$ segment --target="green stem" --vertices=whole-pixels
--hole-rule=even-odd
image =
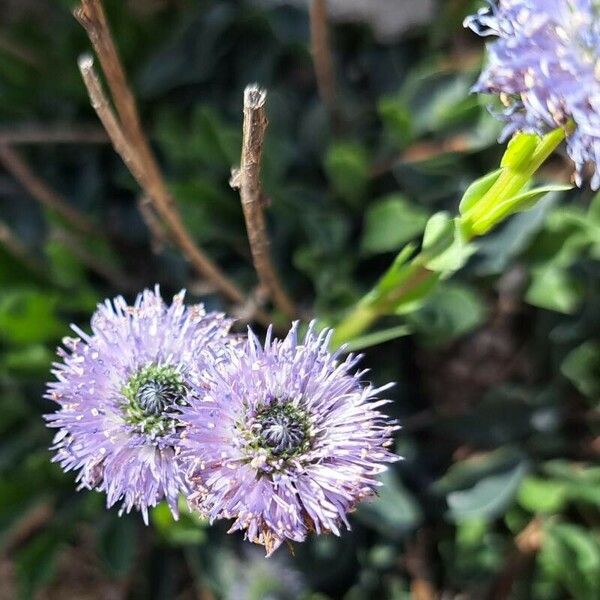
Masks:
[[[506,167],[492,186],[470,211],[464,214],[461,219],[467,230],[472,232],[473,237],[483,234],[487,229],[478,228],[477,223],[485,217],[499,202],[517,195],[527,184],[535,173],[565,138],[566,133],[564,129],[558,128],[543,137],[533,153],[523,166],[525,168],[511,167]]]
[[[380,315],[374,306],[358,303],[351,313],[336,327],[332,340],[332,347],[338,347],[344,343],[355,338],[366,330],[377,320]]]
[[[477,229],[477,221],[488,213],[498,202],[516,195],[523,189],[534,174],[564,139],[567,132],[560,127],[543,137],[533,153],[523,165],[506,166],[494,184],[472,209],[462,216],[461,220],[465,226],[465,230],[470,231],[469,238],[486,233]],[[413,289],[402,285],[388,292],[384,297],[366,302],[364,298],[337,327],[333,338],[332,346],[337,347],[361,334],[371,326],[377,319],[388,311],[391,300],[398,302]],[[439,277],[438,273],[429,270],[423,265],[419,265],[413,275],[418,278],[419,283],[423,283],[434,277]],[[413,259],[413,265],[418,264],[422,259],[421,253]]]

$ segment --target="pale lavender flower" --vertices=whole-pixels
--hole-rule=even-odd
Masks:
[[[309,532],[339,534],[342,524],[349,528],[348,515],[362,499],[373,496],[378,485],[377,476],[386,469],[385,463],[398,459],[389,450],[396,425],[377,409],[388,401],[374,399],[386,386],[376,389],[361,382],[365,372],[352,372],[360,358],[328,352],[331,331],[316,333],[312,324],[303,340],[298,340],[298,327],[296,323],[284,340],[271,339],[270,330],[263,347],[250,330],[245,345],[232,346],[201,375],[207,393],[182,409],[182,419],[187,425],[181,444],[181,457],[187,464],[191,493],[189,503],[212,520],[223,518],[235,520],[230,531],[243,530],[250,541],[264,545],[269,556],[284,540],[303,541]]]
[[[72,326],[79,338],[64,338],[65,349],[59,348],[58,353],[62,361],[54,364],[53,372],[57,380],[48,384],[47,397],[61,406],[55,413],[46,415],[49,426],[59,429],[54,439],[55,460],[67,471],[77,470],[80,487],[106,492],[108,507],[122,500],[121,512],[139,509],[147,523],[149,508],[165,498],[176,518],[178,497],[188,489],[175,455],[182,428],[177,418],[180,409],[202,392],[198,386],[198,372],[205,368],[204,352],[210,345],[218,355],[217,345],[224,346],[230,322],[218,313],[206,313],[202,305],[184,306],[184,291],[175,296],[171,305],[165,304],[157,286],[154,292],[146,290],[138,296],[132,307],[121,297],[100,304],[91,321],[92,335]]]
[[[483,36],[495,36],[499,38],[488,45],[488,64],[473,90],[479,92],[497,95],[506,108],[496,116],[507,123],[503,133],[504,139],[519,131],[543,134],[557,127],[564,127],[570,122],[574,128],[567,138],[567,150],[576,167],[576,183],[581,186],[583,172],[589,166],[594,172],[591,183],[593,190],[600,186],[600,2],[596,0],[499,0],[499,2],[466,19],[464,24]]]

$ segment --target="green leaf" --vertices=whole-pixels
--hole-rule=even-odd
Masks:
[[[339,142],[333,145],[328,149],[325,161],[325,169],[333,187],[338,194],[352,205],[356,204],[365,194],[368,182],[368,173],[369,169],[368,156],[364,148],[357,144]]]
[[[479,518],[492,519],[501,515],[512,502],[520,484],[527,470],[526,463],[521,463],[503,472],[485,477],[475,484],[471,489],[452,492],[447,496],[449,511],[448,516],[454,521],[459,521],[476,517]]]
[[[526,301],[535,306],[568,314],[572,313],[576,310],[582,299],[582,285],[570,275],[568,271],[551,263],[532,269],[532,281],[526,293]]]
[[[379,100],[378,107],[378,112],[383,122],[385,129],[398,144],[402,146],[409,142],[412,137],[412,121],[410,111],[401,98],[393,97],[385,97]]]
[[[479,235],[486,233],[496,225],[511,215],[531,208],[544,196],[549,193],[556,193],[572,189],[572,186],[564,185],[549,185],[530,190],[519,194],[496,203],[486,214],[478,218],[472,225],[472,229]]]
[[[444,283],[425,299],[421,308],[407,316],[407,320],[423,342],[428,345],[434,345],[447,342],[471,331],[482,323],[486,314],[485,304],[477,293],[469,287],[456,283]]]
[[[388,470],[381,477],[382,485],[378,496],[374,501],[362,504],[357,513],[357,518],[387,537],[395,538],[400,537],[413,530],[421,523],[423,516],[418,504],[400,480],[392,471]]]
[[[433,487],[434,492],[445,495],[448,506],[447,517],[454,522],[477,518],[489,520],[500,516],[514,500],[520,485],[528,470],[530,463],[519,453],[507,448],[496,451],[485,456],[465,460],[452,466],[446,474]]]
[[[476,250],[476,246],[465,239],[460,228],[460,220],[452,219],[447,212],[443,211],[433,215],[427,223],[424,235],[423,246],[423,255],[425,259],[425,265],[429,270],[441,273],[443,278],[448,277],[463,266]]]
[[[549,524],[544,530],[544,542],[539,557],[539,563],[548,578],[556,581],[562,585],[572,598],[579,600],[586,600],[600,597],[600,544],[592,532],[582,526],[566,523]]]
[[[555,480],[530,476],[525,478],[521,485],[518,494],[518,501],[521,506],[527,510],[536,513],[553,513],[558,512],[563,509],[567,502],[566,483]]]
[[[173,517],[169,508],[166,502],[162,502],[154,508],[151,514],[152,523],[161,537],[167,544],[175,546],[197,545],[203,543],[206,538],[206,533],[205,529],[207,522],[195,513],[191,513],[185,504],[180,502],[179,509],[180,514],[177,522]]]
[[[544,467],[544,471],[548,476],[558,480],[565,484],[565,492],[570,502],[592,505],[600,509],[600,467],[595,467],[556,459],[545,463]]]
[[[67,287],[75,287],[85,282],[85,268],[80,260],[77,259],[61,241],[51,239],[46,244],[45,251],[49,261],[53,281],[60,285]]]
[[[600,343],[593,341],[587,341],[582,344],[570,352],[564,360],[561,366],[561,371],[573,384],[582,394],[592,399],[597,400],[600,395]]]
[[[423,232],[427,221],[428,213],[425,209],[408,201],[403,195],[395,194],[378,201],[368,208],[365,220],[365,226],[361,242],[362,253],[373,254],[396,250]]]
[[[13,290],[0,294],[0,337],[16,344],[23,344],[35,342],[46,342],[58,340],[66,331],[66,325],[59,320],[57,316],[58,297],[50,293],[33,290]]]
[[[4,364],[8,370],[24,374],[39,373],[47,371],[55,355],[45,346],[41,344],[32,344],[13,351],[6,352],[4,359]]]
[[[502,227],[478,240],[477,260],[475,267],[477,275],[498,275],[502,273],[511,265],[513,261],[528,248],[535,237],[546,224],[548,212],[555,204],[558,197],[554,195],[550,195],[529,211],[517,214],[514,218],[507,221]]]
[[[495,183],[502,172],[502,169],[500,168],[474,181],[465,191],[459,205],[459,211],[462,215],[475,205]]]
[[[554,193],[571,190],[574,186],[555,184],[535,188],[512,197],[506,201],[512,205],[511,213],[527,210],[537,203],[538,200],[548,193]]]
[[[417,133],[447,130],[463,122],[469,122],[470,117],[475,117],[479,112],[477,97],[468,93],[471,86],[471,77],[463,72],[449,72],[443,69],[442,73],[436,65],[432,64],[423,69],[416,69],[411,72],[402,92],[402,97],[410,112],[413,131]]]
[[[382,344],[388,341],[409,335],[410,335],[412,331],[411,328],[405,325],[402,325],[377,331],[354,339],[345,345],[346,351],[351,352]]]
[[[431,216],[427,222],[423,238],[423,249],[432,255],[435,255],[447,249],[452,243],[454,236],[454,225],[453,220],[447,211],[440,211]]]
[[[439,281],[439,276],[423,270],[421,263],[411,259],[414,252],[414,245],[409,244],[398,254],[392,264],[373,289],[362,301],[368,306],[376,305],[381,314],[406,314],[418,309],[424,300]]]

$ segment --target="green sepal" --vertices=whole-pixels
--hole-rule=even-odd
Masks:
[[[520,193],[505,200],[499,202],[483,216],[476,220],[471,226],[471,231],[477,235],[483,235],[508,216],[532,208],[542,197],[548,193],[565,191],[573,188],[569,185],[548,185]]]
[[[471,183],[465,191],[459,205],[459,211],[461,215],[464,214],[474,206],[489,190],[498,179],[502,171],[502,167],[496,170],[487,174]]]
[[[432,216],[427,224],[424,236],[422,254],[424,258],[424,264],[427,269],[441,274],[441,278],[446,278],[462,267],[476,250],[475,244],[469,242],[463,231],[460,219],[454,219],[446,212],[442,211]]]
[[[517,171],[524,170],[524,167],[528,167],[535,151],[543,138],[541,138],[537,135],[533,134],[520,133],[513,136],[509,142],[501,161],[501,168],[507,168]]]

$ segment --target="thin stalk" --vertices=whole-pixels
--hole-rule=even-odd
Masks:
[[[292,320],[296,315],[296,310],[293,302],[285,290],[271,259],[270,246],[263,206],[263,193],[260,175],[265,136],[268,122],[265,108],[267,93],[256,85],[249,85],[244,92],[244,106],[243,139],[239,177],[239,190],[253,262],[260,281],[278,309]]]

